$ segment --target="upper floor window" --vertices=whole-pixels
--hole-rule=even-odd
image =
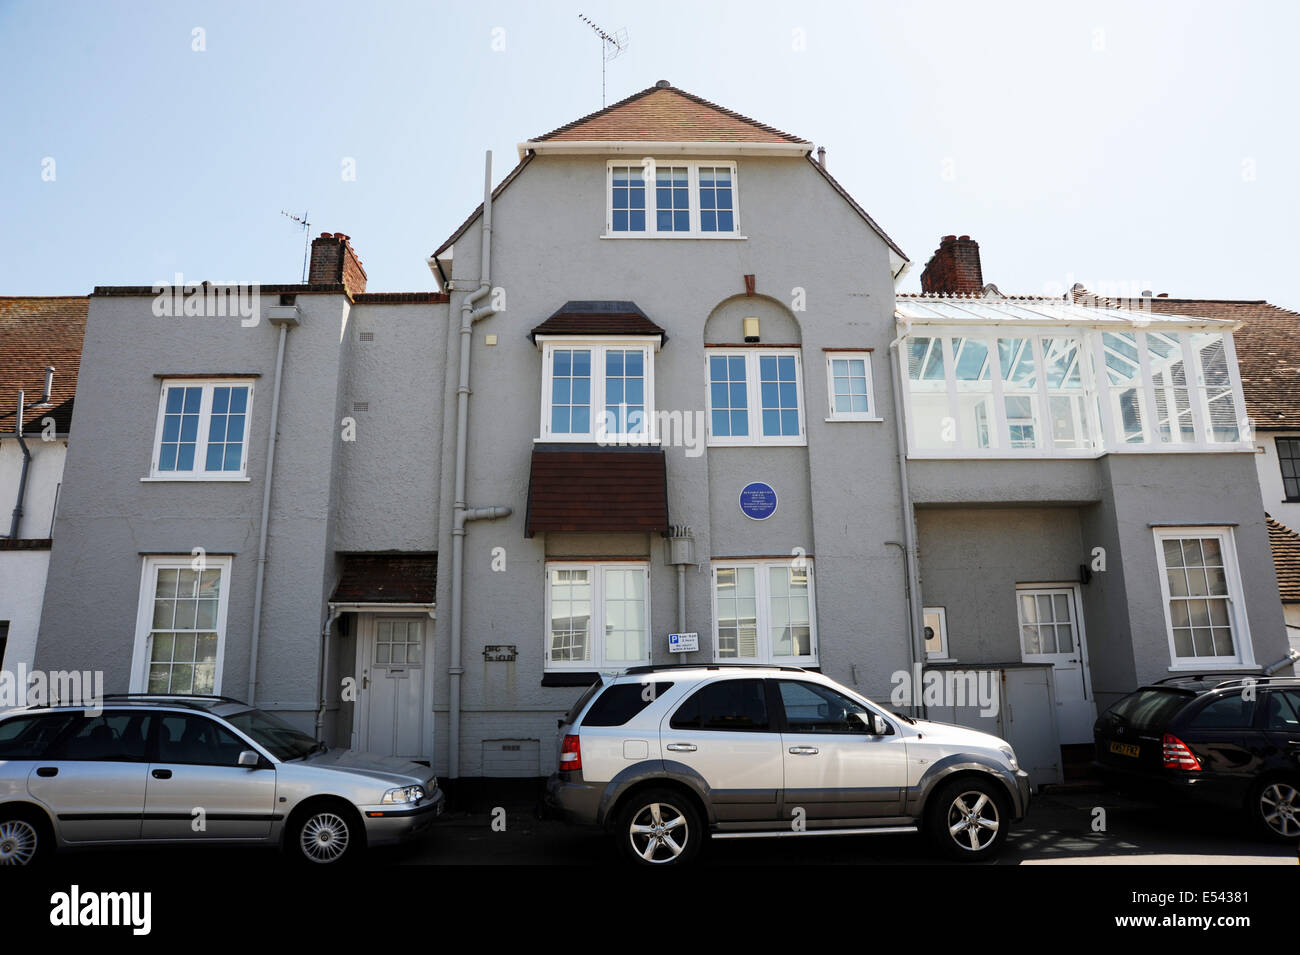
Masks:
[[[648,161],[639,165],[613,160],[608,167],[606,234],[611,236],[678,237],[735,236],[739,226],[736,187],[736,167],[734,163],[677,161],[660,164]]]
[[[246,476],[248,418],[250,412],[253,386],[251,381],[227,380],[200,381],[187,379],[163,381],[152,459],[151,476],[156,478],[201,480],[242,478]]]
[[[1097,329],[1074,326],[1017,329],[916,327],[901,351],[911,452],[928,455],[1049,456],[1094,455],[1103,450],[1205,450],[1240,444],[1243,402],[1233,363],[1230,334],[1180,330]]]
[[[1276,441],[1276,448],[1281,470],[1281,475],[1283,483],[1284,499],[1289,502],[1300,501],[1300,438],[1284,438],[1278,437]]]
[[[805,441],[800,354],[798,349],[711,349],[707,356],[709,411],[709,443],[718,445],[725,444],[741,445],[770,444],[802,445]]]
[[[541,419],[541,437],[547,440],[598,441],[606,438],[654,440],[653,361],[654,347],[651,342],[626,340],[595,342],[552,340],[543,342],[543,385]]]
[[[856,352],[830,352],[827,356],[827,379],[830,415],[828,421],[848,421],[879,420],[873,401],[870,359],[870,351]]]

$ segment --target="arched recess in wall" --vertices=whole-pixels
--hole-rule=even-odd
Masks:
[[[758,318],[761,344],[798,346],[801,342],[801,330],[797,319],[785,304],[768,296],[740,294],[724,300],[713,308],[704,326],[704,344],[709,345],[745,345],[743,321],[746,317]]]

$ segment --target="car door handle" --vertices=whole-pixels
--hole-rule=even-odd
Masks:
[[[35,771],[38,776],[47,778],[57,776],[59,771],[57,767],[50,767],[40,767]]]
[[[172,777],[172,771],[168,769],[154,769],[152,772],[152,776],[156,779],[164,780]]]
[[[685,743],[673,743],[671,744],[667,744],[666,749],[675,752],[693,752],[697,751],[697,747],[695,744]]]
[[[804,746],[794,746],[789,748],[788,753],[796,755],[815,755],[819,753],[819,751],[817,747],[802,745]]]

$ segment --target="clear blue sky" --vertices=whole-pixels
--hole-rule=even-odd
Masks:
[[[497,180],[515,164],[517,143],[600,107],[600,51],[579,10],[608,28],[627,28],[631,48],[607,68],[611,102],[665,78],[684,89],[828,147],[828,166],[915,262],[903,289],[916,290],[921,268],[943,233],[968,233],[981,242],[985,278],[1007,292],[1059,291],[1076,280],[1098,290],[1167,292],[1176,296],[1260,298],[1300,310],[1300,130],[1294,45],[1300,30],[1300,3],[1058,3],[508,2],[0,2],[0,224],[0,294],[76,294],[100,284],[153,284],[181,271],[187,279],[267,283],[299,280],[303,237],[279,210],[310,211],[314,231],[347,232],[366,265],[372,291],[433,288],[424,260],[480,199],[483,150],[495,150]],[[342,181],[343,158],[355,159],[356,181]],[[195,27],[203,28],[206,51],[192,51]],[[45,157],[54,158],[54,181],[41,179]]]

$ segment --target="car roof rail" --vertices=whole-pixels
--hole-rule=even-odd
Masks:
[[[1236,686],[1254,685],[1293,684],[1300,685],[1300,678],[1293,677],[1253,676],[1248,675],[1240,678],[1219,682],[1212,688],[1216,690]]]
[[[1177,674],[1155,681],[1152,685],[1156,686],[1175,683],[1190,682],[1209,682],[1214,678],[1232,675],[1227,672],[1208,671],[1203,673],[1195,673]],[[1236,679],[1243,678],[1239,675]]]
[[[214,703],[240,703],[240,701],[230,697],[215,695],[185,694],[166,694],[138,692],[136,693],[126,693],[106,694],[101,698],[103,702],[128,703],[149,703],[181,706],[186,708],[205,711]]]
[[[662,664],[640,665],[627,668],[624,672],[628,675],[642,674],[676,670],[710,670],[733,669],[753,669],[776,670],[791,672],[809,672],[804,668],[795,666],[749,663],[676,663],[674,664]]]

